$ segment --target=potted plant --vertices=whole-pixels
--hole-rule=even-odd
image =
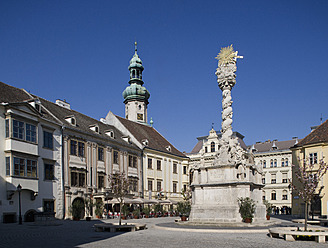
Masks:
[[[161,209],[161,205],[159,204],[158,204],[154,205],[155,218],[157,218],[160,213]]]
[[[101,219],[102,218],[103,210],[103,205],[104,205],[101,199],[97,199],[95,206],[96,206],[95,213],[97,217],[97,218]]]
[[[129,214],[130,211],[129,210],[128,206],[124,204],[121,209],[122,217],[122,219],[126,219]]]
[[[72,213],[73,220],[80,220],[82,212],[83,212],[84,208],[85,207],[83,202],[79,200],[75,200],[72,205],[70,209],[71,215]]]
[[[242,198],[238,198],[239,209],[239,213],[240,213],[242,218],[245,223],[251,223],[254,216],[255,211],[256,207],[255,202],[254,200],[248,197],[245,198],[241,197]]]
[[[263,201],[263,202],[266,207],[266,216],[267,220],[270,220],[270,214],[272,214],[272,204],[271,204],[266,200]]]
[[[180,213],[181,221],[186,221],[189,216],[191,210],[191,206],[190,201],[180,201],[182,202],[178,202],[177,207],[177,212],[179,212]]]
[[[134,219],[138,219],[140,214],[140,210],[137,208],[133,211],[133,215]]]
[[[150,208],[149,207],[145,207],[143,210],[144,215],[145,213],[145,218],[149,218],[150,210]]]

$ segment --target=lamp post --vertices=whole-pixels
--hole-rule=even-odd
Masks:
[[[106,211],[107,209],[107,214],[106,218],[108,219],[109,218],[109,214],[108,210],[109,212],[108,204],[109,192],[106,192],[105,194],[107,202]]]
[[[20,184],[17,186],[17,190],[19,194],[19,225],[22,225],[22,221],[21,208],[21,194],[22,186]]]

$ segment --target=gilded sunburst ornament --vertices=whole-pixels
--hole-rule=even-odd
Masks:
[[[231,44],[230,46],[221,48],[220,52],[217,56],[217,57],[215,58],[219,60],[219,64],[226,64],[235,63],[237,58],[242,58],[242,56],[237,56],[238,52],[233,50],[233,45]]]

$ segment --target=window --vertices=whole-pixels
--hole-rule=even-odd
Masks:
[[[276,200],[276,192],[274,190],[271,194],[271,200]]]
[[[143,114],[138,113],[137,116],[137,120],[143,120]]]
[[[46,148],[53,149],[53,134],[50,132],[44,131],[43,134],[43,139],[44,137],[43,142],[44,140],[43,146]]]
[[[16,138],[20,139],[24,139],[24,122],[19,121],[15,120],[13,120],[13,137]]]
[[[75,155],[76,157],[77,153],[77,141],[73,140],[71,140],[70,143],[70,153],[71,155]]]
[[[118,151],[115,151],[114,149],[113,156],[113,160],[114,164],[119,164],[119,156]]]
[[[10,133],[9,130],[9,119],[6,119],[5,122],[5,136],[7,139],[10,135],[8,134]]]
[[[282,183],[287,183],[288,181],[287,177],[287,173],[282,173]]]
[[[211,142],[211,152],[215,152],[215,143],[213,142]]]
[[[177,193],[177,183],[175,182],[173,182],[173,193]]]
[[[309,161],[311,165],[316,164],[317,164],[317,153],[310,153],[309,156]]]
[[[85,185],[85,173],[84,171],[80,171],[74,170],[76,171],[71,171],[71,186],[80,187],[84,187]]]
[[[274,184],[276,183],[276,174],[272,174],[271,177],[271,183]]]
[[[161,160],[157,160],[157,170],[161,170]]]
[[[173,173],[175,173],[176,175],[177,171],[177,163],[173,163]]]
[[[183,174],[185,174],[186,176],[187,172],[187,166],[183,166]]]
[[[43,211],[46,212],[54,212],[54,200],[43,200]]]
[[[263,177],[262,180],[262,184],[265,184],[265,177]]]
[[[183,186],[183,191],[186,192],[187,190],[187,185],[185,183]]]
[[[98,175],[98,189],[104,188],[104,175]]]
[[[263,195],[262,198],[263,201],[267,200],[266,199],[265,195]]]
[[[263,160],[263,168],[266,168],[266,160]]]
[[[148,190],[151,191],[153,190],[153,181],[152,180],[148,180]]]
[[[36,178],[37,176],[37,165],[36,161],[32,160],[26,160],[26,166],[27,170],[26,171],[26,175],[27,177],[31,177]]]
[[[270,166],[272,169],[273,165],[273,160],[271,158],[270,162]]]
[[[205,149],[205,153],[209,152],[208,151],[206,146]]]
[[[152,159],[150,158],[148,158],[148,169],[152,169]]]
[[[283,191],[282,200],[288,200],[288,195],[286,190]]]
[[[30,124],[26,124],[26,141],[34,142],[35,144],[36,140],[36,126]]]
[[[129,161],[129,167],[136,168],[137,168],[137,157],[135,156],[129,155],[128,159],[129,159],[128,163]]]
[[[274,163],[274,167],[277,167],[277,160],[275,158]]]
[[[100,161],[104,161],[104,149],[100,147],[98,147],[98,160]]]
[[[162,181],[157,181],[157,191],[160,192],[162,188],[162,186],[160,185],[162,185],[161,182]]]
[[[78,142],[78,156],[83,157],[85,156],[85,144],[82,142]]]
[[[285,159],[285,167],[288,167],[288,159]]]
[[[9,176],[10,174],[10,157],[6,157],[6,176]]]
[[[52,164],[44,164],[44,179],[47,180],[54,180],[54,165]]]
[[[281,162],[281,167],[284,167],[285,166],[284,159],[282,159]]]
[[[14,157],[14,176],[19,176],[32,178],[36,178],[37,176],[37,161],[33,160],[20,158]]]
[[[130,184],[129,187],[130,192],[137,192],[138,190],[138,179],[134,178],[130,178],[129,181]]]

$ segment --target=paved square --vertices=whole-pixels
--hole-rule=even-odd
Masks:
[[[208,228],[203,231],[197,229],[176,227],[174,221],[175,217],[129,220],[127,222],[138,222],[147,224],[148,229],[142,231],[122,233],[94,232],[93,225],[102,221],[98,220],[93,220],[89,222],[84,221],[57,221],[61,225],[53,226],[38,226],[31,223],[23,223],[23,225],[13,224],[0,224],[0,247],[82,247],[173,247],[189,248],[210,247],[221,247],[228,248],[249,247],[253,248],[262,247],[295,247],[299,248],[306,247],[327,247],[327,244],[319,244],[315,242],[298,241],[292,242],[288,242],[281,239],[271,239],[263,229],[253,233],[247,233],[229,229],[219,228],[220,232],[213,232]],[[103,220],[103,222],[117,222],[117,219],[113,220]],[[281,224],[293,224],[289,221],[285,221]]]

